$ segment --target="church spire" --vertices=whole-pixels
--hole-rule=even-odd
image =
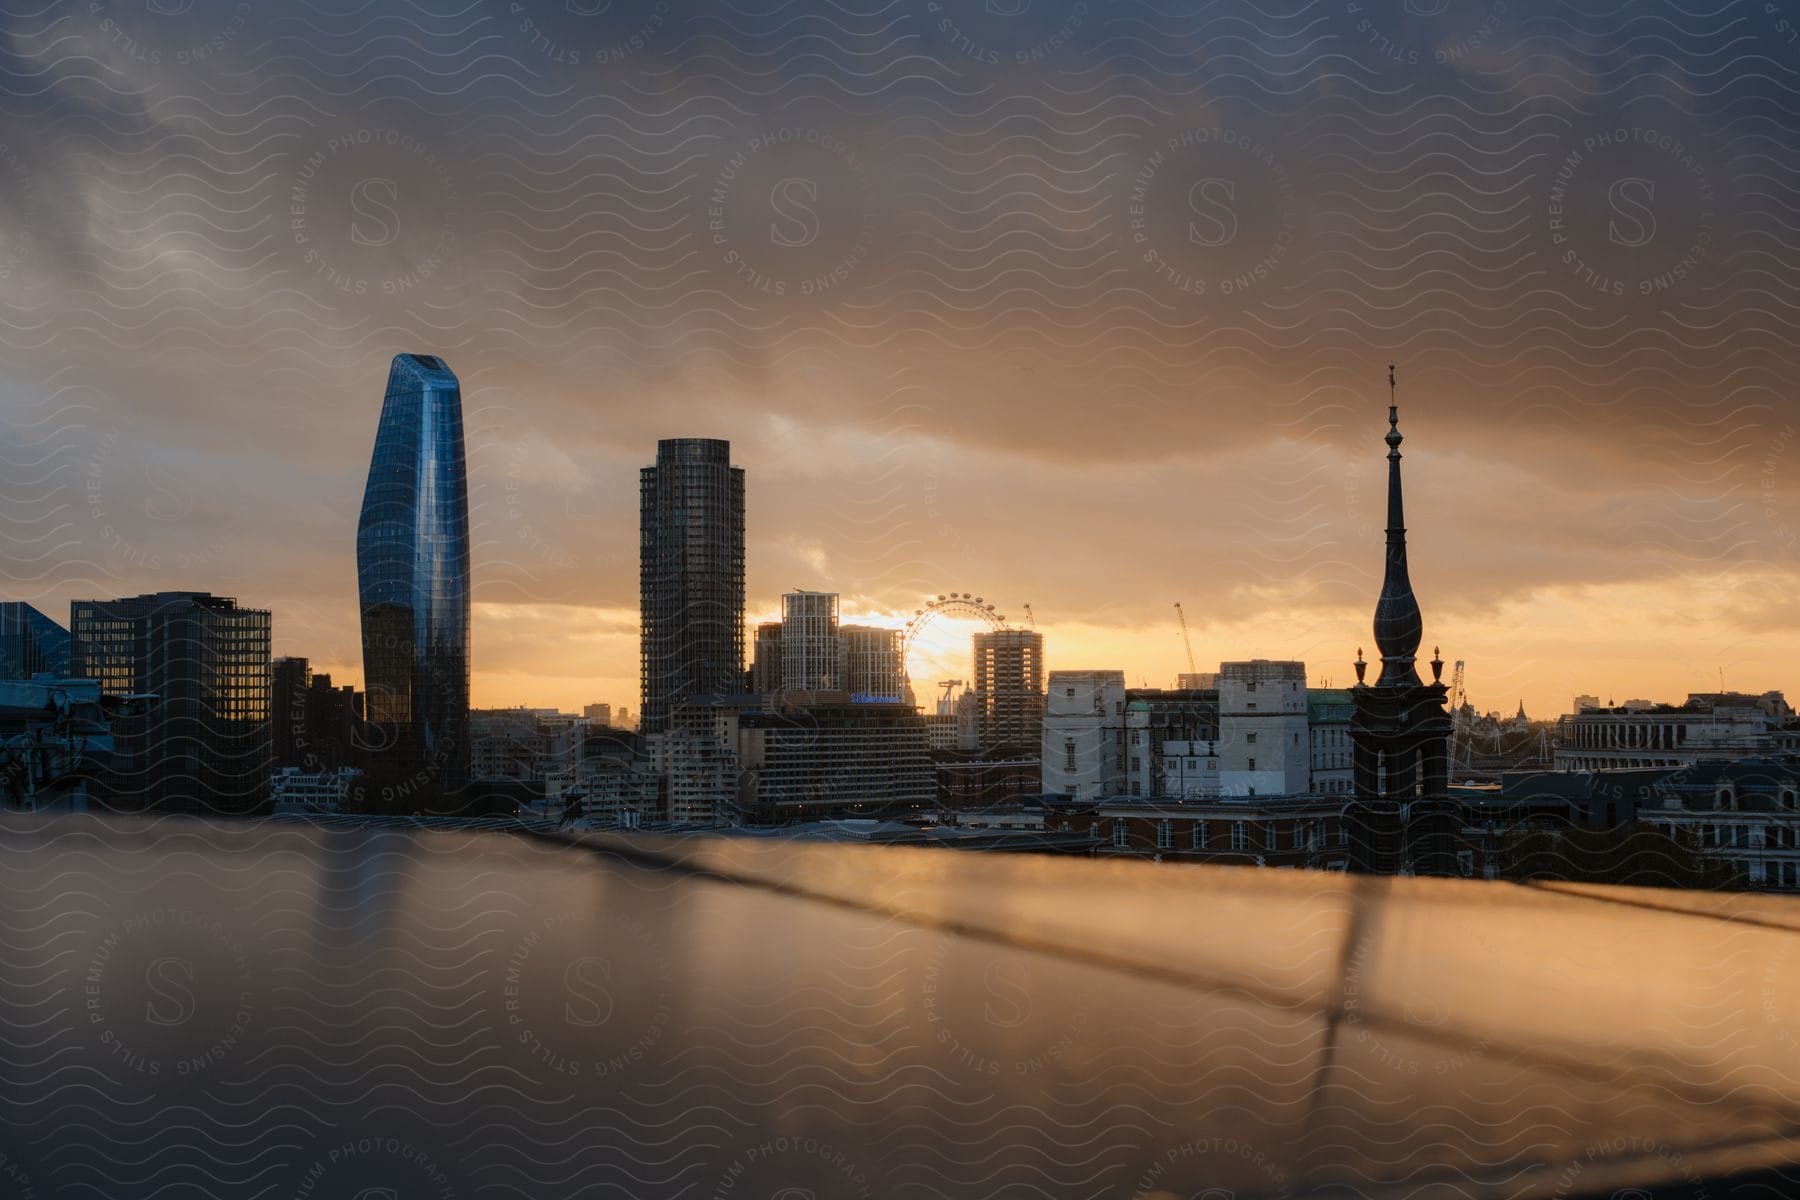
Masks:
[[[1395,365],[1389,364],[1390,401],[1389,430],[1385,437],[1389,469],[1385,572],[1382,589],[1374,615],[1374,638],[1381,656],[1382,667],[1376,687],[1419,686],[1422,682],[1415,666],[1415,656],[1422,639],[1422,616],[1409,579],[1402,492],[1400,446],[1403,440],[1398,428]]]

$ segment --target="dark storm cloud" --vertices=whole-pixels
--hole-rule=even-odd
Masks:
[[[1042,606],[1152,623],[1171,585],[1208,593],[1218,620],[1246,620],[1270,602],[1358,611],[1375,585],[1386,362],[1399,359],[1423,584],[1443,612],[1484,613],[1542,587],[1632,586],[1724,570],[1792,580],[1800,459],[1791,446],[1800,178],[1793,165],[1800,53],[1760,2],[1695,15],[1662,4],[1586,13],[1561,4],[1359,0],[1294,7],[1000,0],[691,5],[653,0],[101,4],[81,0],[10,18],[0,57],[0,274],[8,365],[8,506],[40,514],[6,548],[19,589],[42,598],[160,586],[228,586],[275,608],[287,648],[353,658],[350,539],[387,357],[404,348],[444,353],[464,379],[483,603],[632,606],[636,469],[661,435],[728,435],[752,473],[752,591],[830,585],[899,611],[947,586],[1028,592]]]

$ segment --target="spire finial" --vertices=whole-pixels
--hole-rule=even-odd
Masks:
[[[1398,430],[1396,365],[1390,362],[1388,379],[1390,386],[1390,408],[1389,412],[1390,430],[1385,439],[1390,448],[1389,457],[1394,460],[1400,457],[1398,450],[1403,438]]]

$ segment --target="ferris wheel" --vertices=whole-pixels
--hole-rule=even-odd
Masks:
[[[945,617],[972,619],[985,622],[991,630],[1003,630],[1011,628],[1004,614],[998,612],[996,606],[980,596],[954,592],[936,596],[916,611],[903,630],[902,643],[902,670],[910,676],[905,665],[915,640],[922,631],[938,618]]]

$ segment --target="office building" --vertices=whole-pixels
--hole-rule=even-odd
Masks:
[[[583,718],[590,723],[606,726],[611,726],[613,718],[612,705],[604,703],[586,704],[583,713]]]
[[[1087,800],[1124,795],[1128,792],[1126,753],[1126,692],[1124,672],[1116,670],[1058,670],[1050,673],[1042,729],[1041,787],[1044,793]]]
[[[1045,678],[1043,635],[1031,630],[1002,629],[979,632],[973,635],[974,679],[973,693],[979,714],[981,750],[988,752],[1021,751],[1034,757],[1041,752]]]
[[[29,604],[15,602],[0,602],[0,680],[28,680],[39,673],[57,677],[70,677],[70,632]]]
[[[930,809],[936,796],[924,717],[900,703],[858,701],[845,692],[793,694],[761,711],[742,715],[737,728],[743,816],[753,823],[780,824],[838,816],[901,816]]]
[[[241,608],[234,599],[198,592],[165,592],[107,601],[85,599],[71,604],[71,670],[77,676],[97,680],[103,694],[156,696],[143,712],[114,720],[114,760],[100,781],[100,795],[110,806],[143,811],[239,814],[259,811],[267,801],[271,758],[271,614],[266,610]]]
[[[832,593],[802,591],[784,594],[782,598],[782,617],[780,634],[782,691],[823,691],[839,689],[838,595]]]
[[[660,440],[655,464],[640,471],[641,730],[650,734],[663,733],[675,708],[691,698],[743,692],[745,583],[744,566],[745,506],[744,471],[731,465],[729,442],[709,439]]]
[[[471,550],[461,394],[459,380],[440,358],[405,353],[392,360],[357,531],[357,562],[364,663],[366,717],[375,732],[371,743],[382,748],[370,765],[383,776],[432,781],[449,790],[467,780],[469,755],[470,599]]]

